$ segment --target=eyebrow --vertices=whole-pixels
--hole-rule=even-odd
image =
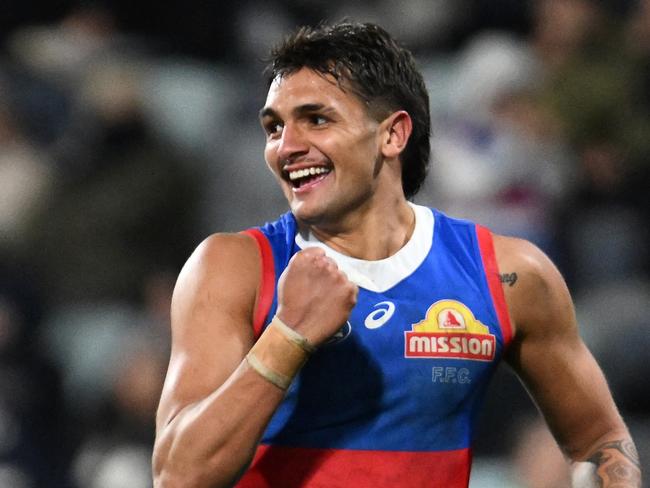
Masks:
[[[295,107],[292,111],[293,116],[299,116],[304,114],[323,110],[326,112],[331,112],[335,110],[332,108],[326,108],[325,104],[315,103],[308,103]],[[269,117],[280,118],[275,110],[270,107],[265,107],[260,110],[259,115],[260,118]]]

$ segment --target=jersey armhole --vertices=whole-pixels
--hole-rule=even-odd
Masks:
[[[260,253],[261,279],[256,309],[254,313],[253,327],[255,339],[259,338],[263,330],[264,324],[272,304],[274,296],[275,275],[273,253],[269,242],[265,235],[258,229],[248,229],[242,232],[254,238],[257,244]]]
[[[487,281],[490,292],[502,333],[504,344],[504,348],[507,348],[512,339],[512,328],[508,309],[499,275],[499,271],[495,253],[493,239],[490,230],[480,225],[476,225],[476,230],[479,248]]]

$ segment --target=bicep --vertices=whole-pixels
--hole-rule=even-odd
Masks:
[[[516,342],[508,355],[508,359],[545,417],[547,423],[563,450],[572,457],[580,457],[598,439],[613,428],[617,428],[620,421],[603,374],[590,352],[579,337],[563,337],[560,333],[557,338],[528,339]]]
[[[584,454],[594,442],[607,433],[624,428],[613,401],[602,371],[579,335],[572,300],[563,278],[550,260],[540,251],[529,243],[518,242],[507,254],[509,258],[504,260],[510,268],[518,269],[518,288],[508,289],[506,294],[517,333],[507,355],[508,361],[520,377],[541,411],[558,442],[568,455],[575,458]]]
[[[252,318],[259,272],[255,245],[248,236],[213,236],[200,245],[181,271],[173,294],[171,315],[172,327],[172,344],[170,360],[158,410],[157,421],[158,429],[166,425],[184,408],[205,398],[222,385],[238,366],[253,343]]]

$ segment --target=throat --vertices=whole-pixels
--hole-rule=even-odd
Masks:
[[[397,223],[393,226],[387,226],[385,219],[376,222],[370,219],[355,226],[345,233],[340,231],[333,233],[321,227],[311,227],[307,233],[308,239],[322,243],[334,250],[349,257],[367,261],[379,261],[390,257],[395,254],[407,244],[413,235],[415,224],[415,216],[411,210],[410,217],[407,221]]]

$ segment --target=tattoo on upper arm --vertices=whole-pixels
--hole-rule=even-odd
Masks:
[[[510,286],[512,287],[517,282],[518,276],[516,272],[511,272],[513,273],[502,273],[499,275],[501,283],[506,283]]]
[[[595,464],[596,468],[597,482],[599,487],[628,487],[632,488],[641,487],[641,476],[639,456],[633,442],[627,438],[623,440],[608,442],[600,446],[597,450],[587,461]]]

